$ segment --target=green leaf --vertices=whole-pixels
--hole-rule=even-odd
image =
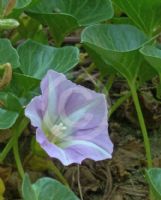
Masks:
[[[77,20],[71,16],[66,14],[46,14],[40,13],[42,14],[36,13],[29,13],[30,16],[36,19],[38,19],[38,21],[44,25],[50,26],[49,27],[55,42],[56,46],[60,46],[63,41],[65,36],[70,33],[74,31],[79,25],[77,22]]]
[[[93,51],[91,52],[95,52],[95,59],[99,58],[99,60],[101,59],[103,63],[105,63],[107,67],[111,66],[116,70],[122,74],[128,81],[135,81],[138,74],[139,68],[140,65],[142,61],[142,57],[139,52],[138,49],[142,47],[143,44],[147,41],[147,37],[144,34],[144,33],[139,30],[135,27],[131,25],[111,25],[99,24],[101,25],[96,25],[90,26],[85,29],[82,34],[81,39],[83,43],[87,49],[88,52]]]
[[[158,48],[158,47],[150,45],[146,45],[148,46],[143,47],[140,51],[142,55],[143,55],[146,60],[150,65],[153,68],[149,70],[149,71],[153,71],[151,70],[153,69],[158,73],[160,80],[160,82],[157,88],[157,97],[160,98],[161,98],[161,49]]]
[[[117,4],[131,19],[139,28],[149,35],[150,35],[160,26],[161,22],[161,1],[159,0],[152,0],[154,1],[148,0],[141,0],[137,1],[133,0],[113,0],[113,2]]]
[[[15,28],[19,26],[19,22],[17,20],[13,19],[0,19],[0,30],[6,30]]]
[[[4,200],[4,196],[5,190],[6,189],[5,186],[4,182],[2,178],[0,178],[0,200]]]
[[[13,111],[20,112],[22,109],[21,105],[18,98],[12,93],[8,92],[0,92],[0,102],[2,103],[3,107],[4,108],[8,110]]]
[[[60,1],[54,0],[50,1],[46,4],[46,0],[40,0],[37,4],[33,6],[28,10],[28,14],[40,21],[43,25],[48,25],[55,41],[57,45],[60,45],[63,41],[64,37],[80,26],[86,26],[88,25],[97,23],[112,18],[113,14],[113,10],[112,5],[110,0],[87,0],[82,3],[82,1],[80,0],[58,0]]]
[[[0,92],[0,129],[6,129],[12,127],[12,126],[16,121],[22,108],[21,104],[20,104],[19,100],[14,94],[5,92]]]
[[[41,79],[46,73],[48,69],[52,69],[61,72],[65,73],[74,67],[79,61],[79,53],[78,48],[74,47],[70,47],[56,48],[49,46],[40,44],[36,42],[29,40],[20,46],[19,45],[18,51],[20,59],[20,68],[25,75],[28,75],[38,79]]]
[[[8,88],[10,92],[14,93],[18,98],[19,96],[19,100],[21,103],[21,105],[25,105],[32,99],[36,92],[35,90],[39,87],[40,81],[32,77],[18,73],[13,73],[13,75],[11,83],[9,88]]]
[[[19,34],[17,34],[17,40],[21,40],[23,38],[27,40],[29,38],[33,40],[44,44],[48,44],[48,39],[47,32],[43,30],[43,28],[38,21],[32,18],[27,17],[26,19],[26,17],[22,19],[20,25],[17,29],[17,30]],[[31,31],[28,31],[29,30]]]
[[[16,121],[19,115],[19,113],[17,112],[7,110],[3,109],[0,108],[0,129],[7,129],[11,127],[12,127],[12,126]]]
[[[111,74],[109,75],[116,74],[116,70],[109,64],[111,63],[104,62],[103,58],[102,60],[102,55],[100,54],[96,54],[95,50],[94,50],[91,48],[89,46],[89,49],[87,45],[86,48],[86,49],[88,53],[91,58],[91,60],[95,63],[96,67],[98,67],[102,75]]]
[[[39,90],[40,80],[37,79],[33,77],[19,73],[13,72],[12,77],[10,84],[3,89],[3,92],[0,92],[0,101],[5,101],[5,109],[7,104],[7,109],[12,109],[12,111],[19,110],[16,108],[21,108],[27,104],[34,96],[39,94]]]
[[[8,3],[8,0],[0,0],[0,16],[2,16],[4,12],[4,10]]]
[[[146,60],[142,60],[144,61],[141,63],[140,69],[138,74],[139,78],[140,85],[141,85],[147,81],[151,80],[153,77],[157,76],[158,73],[157,72]]]
[[[10,63],[11,64],[13,68],[15,68],[19,67],[20,63],[19,62],[19,58],[16,50],[12,47],[11,42],[7,39],[0,39],[0,64]]]
[[[127,24],[134,25],[133,21],[130,19],[128,18],[130,17],[124,17],[120,16],[122,17],[115,17],[111,19],[111,23],[114,24]]]
[[[33,187],[32,186],[28,175],[26,174],[24,177],[22,185],[22,191],[23,199],[26,200],[38,200],[38,199],[35,192]]]
[[[19,96],[20,97],[25,95],[29,93],[28,92],[33,90],[37,87],[39,86],[40,82],[40,81],[34,78],[27,75],[22,74],[18,73],[13,73],[13,76],[10,87],[11,87],[11,90],[15,92],[17,96]]]
[[[30,4],[32,1],[33,0],[17,0],[16,3],[16,7],[14,8],[18,9],[23,8]]]
[[[31,0],[16,0],[16,3],[15,7],[16,9],[20,9],[25,7],[31,3],[33,1]],[[0,5],[0,14],[3,14],[4,9],[5,9],[9,2],[9,0],[1,0]],[[10,2],[12,1],[14,0],[10,0]]]
[[[161,75],[161,49],[158,48],[154,46],[148,45],[144,47],[139,51],[143,54],[143,55],[147,61],[158,73],[159,74]]]
[[[25,175],[23,182],[22,189],[23,199],[26,200],[65,200],[79,200],[74,194],[73,192],[59,182],[53,179],[47,177],[39,179],[36,183],[31,185],[28,175]]]
[[[152,168],[148,170],[146,170],[146,177],[149,183],[156,198],[156,200],[160,200],[161,198],[161,168]]]

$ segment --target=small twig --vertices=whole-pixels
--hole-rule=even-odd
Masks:
[[[80,37],[76,36],[68,36],[70,37],[65,37],[63,44],[64,43],[71,44],[80,43]]]
[[[80,169],[78,164],[77,167],[78,171],[77,169],[78,173],[77,172],[78,176],[77,180],[78,178],[78,187],[80,195],[81,200],[83,200],[83,196],[82,191],[80,180]]]
[[[119,186],[119,189],[123,191],[125,193],[129,195],[132,195],[142,197],[144,197],[149,194],[148,193],[146,190],[133,188],[124,186]]]
[[[106,200],[109,195],[111,194],[112,190],[113,181],[112,178],[111,171],[109,167],[107,167],[107,171],[106,178],[107,176],[106,186],[103,198],[103,200]]]
[[[115,185],[111,193],[107,198],[107,200],[112,200],[113,194],[117,192],[116,191],[118,187],[119,186]]]

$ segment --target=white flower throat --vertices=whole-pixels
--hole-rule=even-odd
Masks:
[[[51,138],[50,139],[55,142],[57,139],[62,139],[64,135],[64,133],[67,129],[66,125],[65,127],[64,124],[62,122],[61,123],[54,125],[51,129]]]

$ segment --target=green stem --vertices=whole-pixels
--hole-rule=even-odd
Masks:
[[[77,165],[78,173],[78,179],[77,177],[78,181],[78,187],[80,195],[81,200],[84,200],[81,186],[80,179],[80,171],[79,164]]]
[[[67,181],[60,170],[59,169],[54,163],[52,159],[49,159],[49,157],[45,158],[47,157],[45,156],[46,157],[38,155],[37,154],[36,152],[31,152],[27,157],[24,162],[24,167],[28,162],[30,167],[31,166],[35,163],[39,163],[38,166],[34,166],[37,167],[33,169],[37,169],[41,170],[42,169],[43,171],[46,170],[52,171],[60,182],[61,182],[68,187],[69,187],[69,185]],[[45,166],[44,164],[45,162]]]
[[[111,76],[110,74],[107,84],[105,86],[107,92],[109,93],[110,90],[112,86],[115,79],[115,75],[113,73]]]
[[[134,84],[129,83],[129,84],[131,91],[133,99],[137,113],[138,118],[141,129],[143,136],[144,143],[146,155],[148,168],[151,168],[152,166],[152,162],[151,153],[150,144],[147,131],[144,119],[143,114],[141,110],[141,109],[138,96],[137,93],[136,88]]]
[[[67,181],[64,177],[60,170],[59,170],[55,164],[51,161],[50,164],[50,170],[52,170],[56,175],[59,180],[65,185],[69,188],[69,185]]]
[[[12,136],[7,144],[0,155],[0,162],[4,162],[3,161],[6,157],[9,152],[12,148],[14,144],[14,143],[19,137],[23,131],[26,127],[29,122],[30,121],[26,118],[23,118],[20,122],[19,119],[13,128]]]
[[[92,74],[92,73],[95,68],[95,64],[93,63],[91,63],[88,67],[87,69],[86,67],[86,69],[82,67],[83,71],[85,71],[86,74],[89,75],[87,74]],[[75,81],[76,83],[80,83],[83,79],[84,81],[84,74],[80,74]]]
[[[4,162],[3,161],[6,157],[10,150],[12,149],[13,143],[14,138],[12,136],[9,141],[5,147],[0,155],[0,162]]]
[[[54,172],[57,177],[61,183],[62,183],[69,188],[70,188],[70,187],[67,181],[59,169],[54,163],[55,162],[51,161],[49,163],[49,169]]]
[[[24,171],[20,157],[18,149],[18,140],[15,140],[14,143],[13,147],[13,151],[16,163],[18,171],[22,179],[23,179],[25,173],[24,172]]]
[[[161,73],[159,73],[159,82],[156,87],[157,94],[156,94],[158,99],[161,99]]]
[[[111,116],[118,108],[119,107],[121,106],[123,102],[131,96],[131,92],[128,92],[128,93],[123,96],[122,96],[113,104],[109,110],[109,112],[108,116],[111,117]]]

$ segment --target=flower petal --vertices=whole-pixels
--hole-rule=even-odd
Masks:
[[[79,163],[83,160],[87,158],[90,158],[96,161],[111,158],[111,157],[113,150],[113,145],[107,133],[107,127],[105,126],[103,127],[96,128],[92,129],[84,130],[79,131],[71,136],[71,138],[66,138],[66,141],[63,142],[63,141],[59,144],[58,144],[64,151],[70,162],[73,163],[79,160]]]
[[[65,148],[65,153],[68,159],[68,163],[65,164],[68,165],[72,163],[77,163],[81,164],[82,161],[86,159],[91,159],[97,161],[98,161],[111,158],[112,157],[111,154],[110,154],[100,147],[96,145],[91,142],[87,142],[79,140],[78,141],[74,141],[70,144],[72,145],[66,149]]]
[[[43,79],[41,83],[41,87],[42,97],[44,104],[45,106],[46,104],[45,113],[43,119],[44,125],[45,123],[47,127],[51,129],[54,123],[59,120],[60,115],[59,114],[60,101],[60,97],[64,90],[65,90],[68,88],[69,88],[74,85],[75,86],[71,81],[67,80],[65,76],[63,74],[56,72],[52,70],[49,70],[47,74]]]
[[[77,85],[66,79],[66,77],[62,74],[49,70],[47,74],[43,79],[41,83],[41,87],[42,95],[34,98],[27,107],[25,111],[26,116],[30,118],[33,126],[37,127],[36,135],[36,139],[44,150],[48,153],[49,156],[59,159],[64,165],[68,165],[72,163],[80,163],[87,158],[95,160],[95,161],[110,158],[113,150],[113,145],[108,135],[107,128],[108,128],[107,117],[107,105],[105,97],[103,94],[97,93],[79,85]],[[52,134],[55,138],[54,130],[58,137],[59,138],[54,140],[55,144],[52,143],[49,139],[48,134]]]
[[[30,119],[33,126],[36,127],[41,127],[41,124],[43,116],[43,112],[42,108],[43,108],[42,104],[43,104],[41,96],[37,96],[35,97],[31,100],[31,101],[26,107],[25,112],[25,116],[26,116]]]
[[[41,87],[42,97],[45,107],[45,112],[43,118],[43,124],[47,125],[46,126],[46,127],[51,128],[57,119],[58,117],[57,107],[58,97],[56,89],[57,85],[60,80],[61,82],[63,78],[64,80],[64,76],[62,76],[58,73],[54,73],[54,74],[49,71],[45,77],[43,79],[41,83]]]
[[[42,130],[38,128],[36,131],[36,139],[37,141],[40,145],[46,152],[50,157],[56,158],[60,160],[61,161],[63,162],[61,163],[66,163],[70,162],[68,161],[64,152],[64,150],[63,150],[54,144],[49,142]]]
[[[107,109],[105,97],[103,94],[101,94],[91,91],[88,89],[81,86],[77,86],[69,89],[63,93],[62,94],[59,103],[60,107],[60,111],[59,111],[61,118],[62,121],[68,126],[72,127],[73,126],[78,128],[76,129],[88,129],[96,127],[101,124],[106,124],[107,122]]]
[[[105,137],[99,136],[100,138],[96,137],[91,141],[89,139],[85,141],[80,139],[68,141],[61,144],[61,147],[56,146],[56,145],[49,142],[45,135],[41,130],[42,129],[37,129],[36,134],[36,140],[47,153],[50,157],[56,158],[60,160],[65,166],[69,165],[73,163],[77,163],[81,164],[82,161],[88,158],[97,161],[111,158],[111,154],[113,150],[113,145],[111,141],[110,141],[108,137]],[[101,141],[99,139],[101,138]]]

